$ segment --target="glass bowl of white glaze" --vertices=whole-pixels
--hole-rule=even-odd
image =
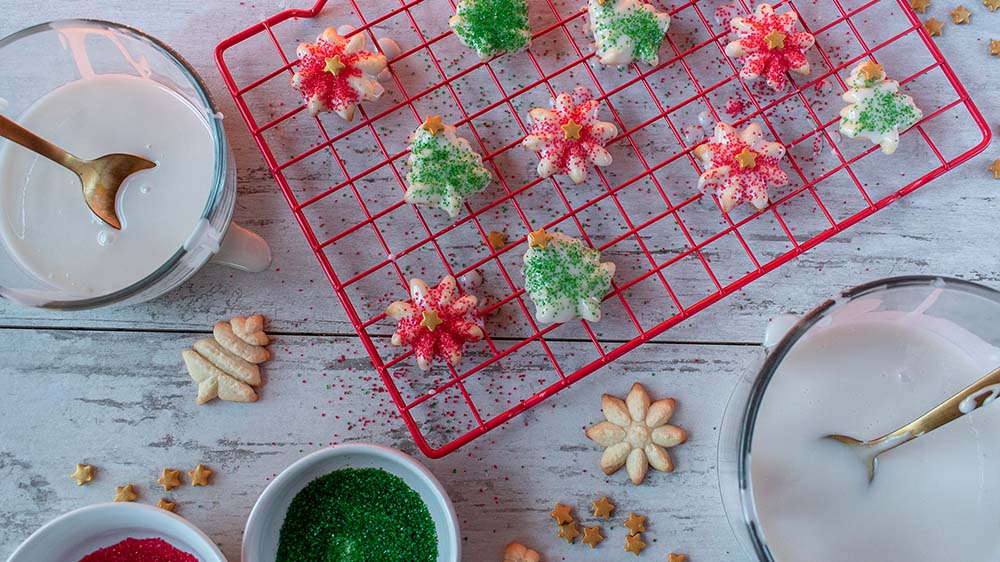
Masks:
[[[269,264],[270,252],[261,238],[231,223],[236,197],[235,163],[215,103],[193,67],[167,45],[136,29],[102,20],[63,20],[38,25],[0,39],[0,113],[85,160],[123,151],[155,161],[157,167],[130,175],[119,192],[115,208],[123,226],[119,231],[98,220],[84,203],[79,179],[71,172],[11,142],[0,139],[0,297],[25,306],[55,309],[80,309],[150,300],[176,287],[214,257],[246,270],[261,270]]]
[[[968,281],[938,277],[913,276],[876,281],[844,292],[802,317],[779,317],[770,321],[763,359],[740,380],[725,413],[719,447],[719,478],[724,505],[733,529],[751,559],[766,562],[810,562],[836,560],[895,562],[930,562],[938,560],[1000,560],[1000,478],[1000,406],[989,405],[882,455],[872,483],[863,462],[843,445],[822,437],[833,432],[871,440],[905,425],[1000,365],[1000,292]]]

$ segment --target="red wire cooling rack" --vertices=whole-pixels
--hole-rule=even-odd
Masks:
[[[431,458],[446,455],[788,261],[969,159],[989,143],[990,130],[942,55],[903,0],[801,0],[777,2],[776,8],[797,10],[803,26],[817,37],[812,73],[783,93],[740,79],[737,66],[724,55],[728,18],[753,9],[749,1],[652,1],[674,18],[658,65],[605,68],[593,57],[583,0],[536,0],[530,3],[534,36],[531,50],[482,61],[463,47],[446,27],[454,0],[345,0],[328,6],[321,0],[312,9],[284,11],[222,42],[215,53],[220,71],[265,160],[420,449]],[[323,28],[347,23],[374,42],[379,34],[394,35],[403,51],[390,60],[389,93],[381,100],[364,106],[355,124],[327,115],[312,119],[288,85],[298,41],[312,40]],[[541,227],[580,236],[619,265],[614,287],[604,303],[605,318],[597,324],[536,325],[523,293],[520,262],[527,232]],[[393,326],[383,313],[390,301],[407,298],[406,282],[416,274],[433,283],[445,274],[467,277],[473,271],[486,281],[469,289],[484,296],[485,341],[468,349],[457,371],[438,364],[430,375],[417,371],[411,354],[387,344]],[[622,134],[609,144],[616,162],[582,187],[534,175],[535,156],[519,149],[528,109],[578,84],[591,87]],[[700,170],[691,153],[719,119],[741,126],[756,121],[789,150],[784,162],[793,184],[772,194],[772,205],[761,214],[739,209],[728,215],[694,187]],[[471,199],[458,219],[403,203],[407,135],[430,113],[441,113],[482,151],[497,180],[485,193]],[[878,60],[924,110],[925,118],[904,135],[899,152],[890,159],[865,142],[840,139],[836,131],[845,75],[866,56]],[[508,230],[511,242],[497,251],[485,244],[489,230]]]

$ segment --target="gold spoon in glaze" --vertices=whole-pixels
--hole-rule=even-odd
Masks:
[[[0,136],[8,139],[74,172],[81,181],[85,201],[94,214],[111,227],[121,230],[121,223],[115,211],[117,194],[124,180],[133,173],[155,167],[155,163],[137,156],[126,154],[114,154],[103,156],[94,160],[83,160],[38,136],[8,118],[0,115]]]
[[[983,377],[910,423],[890,433],[868,441],[862,441],[852,437],[837,434],[825,435],[824,439],[831,439],[849,446],[868,466],[868,482],[872,482],[876,474],[878,456],[974,411],[990,403],[1000,395],[1000,367]]]

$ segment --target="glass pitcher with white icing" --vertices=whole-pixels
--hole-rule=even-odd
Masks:
[[[0,297],[22,305],[55,309],[80,309],[150,300],[180,285],[211,259],[246,271],[262,271],[270,262],[270,249],[259,236],[231,222],[236,196],[235,165],[216,106],[195,70],[167,45],[136,29],[103,21],[63,20],[34,26],[0,40],[0,112],[49,141],[86,160],[111,153],[130,153],[155,161],[157,167],[131,175],[123,184],[115,206],[123,227],[118,231],[99,220],[84,203],[79,180],[73,173],[13,143],[0,139]]]

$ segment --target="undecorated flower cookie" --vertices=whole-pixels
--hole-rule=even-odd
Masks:
[[[537,169],[539,176],[546,178],[558,173],[566,173],[577,184],[583,183],[588,177],[590,165],[607,166],[612,163],[612,157],[604,147],[617,133],[617,128],[611,123],[597,120],[601,102],[593,99],[591,91],[584,87],[577,87],[572,94],[564,92],[552,100],[552,109],[542,108],[532,108],[529,113],[532,123],[530,133],[521,143],[525,149],[539,153],[541,160]]]
[[[393,302],[387,309],[386,314],[397,321],[397,327],[390,341],[393,346],[411,346],[416,357],[418,367],[425,371],[430,370],[433,360],[438,357],[454,367],[460,362],[465,343],[482,340],[484,333],[475,320],[476,307],[478,300],[474,295],[460,293],[455,278],[449,275],[444,277],[437,287],[431,288],[421,279],[414,278],[409,281],[410,300]]]
[[[658,53],[670,24],[670,17],[667,13],[657,11],[652,5],[640,0],[589,0],[589,9],[591,27],[597,47],[597,58],[605,65],[625,65],[637,60],[653,65],[658,63]]]
[[[513,542],[507,545],[504,553],[503,562],[540,562],[541,559],[539,553],[517,542]]]
[[[491,181],[491,174],[485,167],[481,156],[472,148],[467,140],[457,136],[455,126],[441,124],[441,116],[429,116],[421,126],[416,129],[410,138],[410,149],[409,164],[411,169],[407,176],[408,187],[405,193],[405,200],[409,203],[440,207],[452,217],[458,216],[464,198],[483,191]]]
[[[843,99],[850,104],[841,111],[840,132],[850,138],[858,138],[867,139],[880,146],[885,154],[893,154],[897,149],[901,133],[916,124],[923,116],[922,112],[914,103],[911,97],[898,92],[900,86],[898,82],[888,79],[881,65],[867,59],[855,67],[847,80],[848,91],[843,95]]]
[[[764,77],[768,85],[775,90],[783,90],[788,83],[787,72],[793,72],[802,75],[810,74],[810,66],[805,54],[815,43],[814,35],[798,30],[798,15],[791,10],[777,15],[770,4],[763,3],[758,5],[752,17],[734,17],[730,25],[731,31],[738,38],[726,46],[725,51],[731,57],[744,60],[740,75],[745,79],[751,80]]]
[[[481,58],[486,59],[496,55],[520,51],[529,48],[531,37],[527,0],[460,0],[457,6],[456,14],[449,19],[449,25],[462,42],[477,51]]]
[[[716,125],[713,138],[695,149],[694,154],[707,170],[699,178],[699,190],[713,189],[721,204],[724,212],[728,213],[742,202],[747,202],[758,211],[766,208],[769,203],[768,189],[788,184],[788,176],[780,169],[779,162],[785,155],[785,149],[783,145],[765,140],[760,126],[753,122],[742,131],[738,131],[728,124],[721,122]]]
[[[615,263],[600,261],[601,255],[599,251],[588,246],[579,240],[558,232],[548,233],[543,228],[529,234],[529,247],[524,256],[524,272],[526,291],[536,307],[535,318],[542,323],[563,323],[579,318],[594,322],[601,319],[601,304],[605,295],[610,291],[615,269]]]
[[[358,104],[379,99],[385,91],[378,78],[387,65],[386,56],[366,50],[366,41],[364,33],[356,33],[349,39],[344,38],[332,28],[327,28],[314,43],[301,43],[297,50],[299,65],[291,80],[292,87],[300,92],[307,103],[310,114],[315,116],[323,112],[335,112],[347,121],[352,121]]]

